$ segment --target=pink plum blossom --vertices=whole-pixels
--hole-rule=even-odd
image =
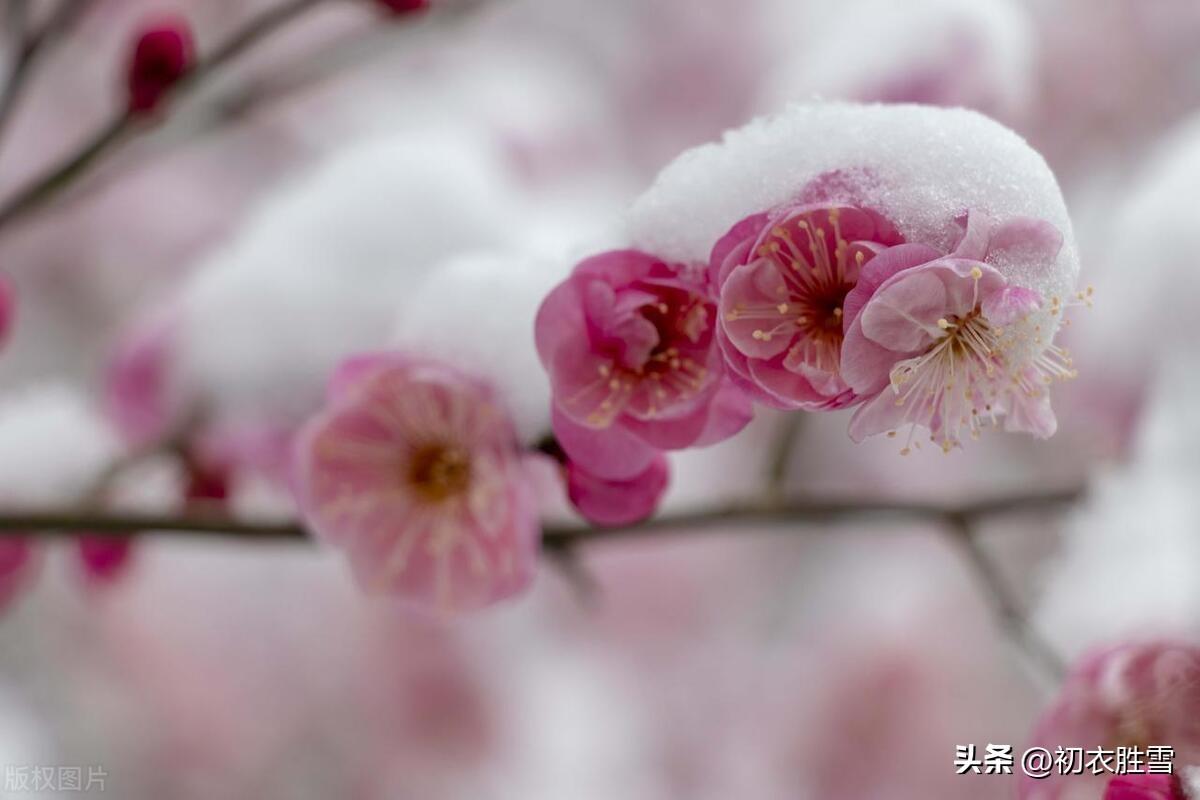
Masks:
[[[137,112],[148,112],[157,108],[167,94],[179,81],[192,65],[194,47],[190,24],[183,18],[175,17],[154,22],[140,32],[133,49],[127,76],[130,110]]]
[[[816,409],[844,407],[856,398],[841,376],[840,361],[843,332],[843,304],[865,264],[888,247],[904,241],[892,223],[875,212],[853,206],[809,203],[783,207],[744,218],[716,243],[710,258],[710,281],[719,294],[720,320],[717,337],[734,380],[761,403],[785,409]]]
[[[642,473],[624,480],[608,480],[596,476],[572,461],[568,461],[566,466],[568,495],[573,505],[588,521],[600,525],[618,525],[631,524],[647,518],[653,514],[669,483],[669,467],[665,456],[657,455]]]
[[[80,537],[77,543],[79,560],[85,579],[94,585],[105,585],[112,584],[125,574],[129,566],[133,552],[133,542],[131,538],[96,535],[85,535]]]
[[[445,364],[393,354],[369,354],[344,361],[332,379],[327,407],[303,426],[294,451],[294,492],[305,520],[324,540],[346,551],[359,583],[369,592],[395,594],[418,605],[448,611],[480,608],[517,594],[532,581],[540,524],[512,424],[490,386]]]
[[[1054,704],[1041,716],[1033,736],[1033,744],[1054,751],[1058,747],[1104,748],[1165,746],[1174,749],[1174,771],[1200,764],[1200,647],[1182,643],[1160,641],[1116,646],[1087,655],[1073,670]],[[1070,800],[1099,797],[1103,778],[1089,775],[1053,775],[1043,780],[1025,779],[1020,785],[1021,800]],[[1110,786],[1109,797],[1177,797],[1171,794],[1115,794]]]
[[[105,414],[131,444],[143,446],[163,438],[178,416],[178,405],[171,381],[171,362],[176,344],[178,328],[174,306],[164,306],[136,323],[120,335],[106,364],[103,380],[103,398]]]
[[[1114,777],[1109,783],[1102,800],[1188,800],[1176,775],[1152,774],[1132,774]]]
[[[1062,313],[1061,300],[1053,297],[1048,305],[1038,293],[1015,284],[998,269],[1015,257],[1050,266],[1063,242],[1060,233],[1047,223],[1020,218],[996,227],[983,214],[970,214],[960,244],[948,256],[922,244],[894,248],[873,259],[845,303],[846,332],[842,355],[842,374],[854,393],[867,399],[850,421],[850,436],[857,442],[872,434],[923,427],[944,451],[960,445],[963,429],[976,439],[984,422],[1004,417],[1005,430],[1028,432],[1045,439],[1057,429],[1046,386],[1050,381],[1074,376],[1066,352],[1049,342],[1041,326]]]
[[[613,480],[627,480],[645,471],[659,451],[711,444],[734,435],[748,423],[752,412],[748,401],[727,378],[715,339],[716,307],[705,291],[702,274],[635,250],[609,251],[586,259],[544,299],[535,321],[535,338],[540,359],[549,374],[553,396],[553,429],[568,456],[595,476]]]

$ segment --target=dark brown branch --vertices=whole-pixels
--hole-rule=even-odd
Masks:
[[[732,523],[784,526],[877,518],[884,521],[917,520],[946,523],[958,519],[976,520],[993,516],[1040,511],[1072,504],[1083,498],[1082,487],[1062,491],[995,498],[955,507],[884,501],[832,501],[797,499],[733,505],[724,508],[661,516],[638,524],[607,528],[580,526],[546,526],[542,539],[545,549],[561,549],[592,542],[656,534],[689,533],[716,529]],[[305,539],[309,534],[296,522],[250,522],[223,516],[186,516],[166,514],[104,513],[85,511],[0,511],[0,534],[102,532],[117,535],[132,535],[171,531],[254,540]]]
[[[1066,673],[1066,665],[1053,647],[1044,640],[1028,620],[1021,602],[976,536],[973,519],[969,515],[955,514],[948,517],[950,538],[973,572],[993,608],[993,613],[1009,639],[1023,651],[1038,670],[1055,684],[1059,683]]]
[[[62,0],[49,19],[37,30],[28,30],[28,0],[18,0],[13,9],[13,23],[18,29],[20,38],[11,68],[4,86],[0,90],[0,140],[14,116],[20,98],[28,84],[31,73],[37,59],[46,50],[46,45],[58,37],[67,33],[77,19],[84,14],[93,0]]]
[[[105,155],[111,152],[140,127],[145,118],[143,114],[124,108],[103,125],[75,151],[28,182],[0,206],[0,229],[40,207],[91,169]],[[252,46],[326,0],[290,0],[259,14],[207,56],[199,60],[171,91],[174,98],[196,88],[213,72],[245,52]]]

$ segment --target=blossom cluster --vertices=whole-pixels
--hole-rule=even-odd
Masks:
[[[963,213],[958,240],[948,252],[922,241],[908,241],[894,222],[870,206],[808,200],[786,203],[742,219],[714,244],[708,264],[680,264],[637,250],[611,251],[586,260],[545,300],[535,325],[538,349],[553,384],[555,433],[574,466],[604,479],[629,479],[648,466],[659,451],[709,444],[737,433],[750,419],[750,401],[777,409],[817,411],[855,408],[849,434],[857,441],[874,434],[908,432],[902,454],[910,453],[917,429],[947,453],[990,423],[1045,438],[1057,428],[1046,385],[1073,374],[1069,357],[1042,331],[1042,315],[1060,316],[1064,303],[1009,279],[1002,270],[1014,250],[1045,271],[1052,270],[1064,237],[1052,224],[1032,218],[993,219],[982,210]]]

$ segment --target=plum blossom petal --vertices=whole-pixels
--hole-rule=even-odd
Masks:
[[[737,403],[714,334],[718,309],[706,291],[704,274],[637,250],[616,250],[590,257],[576,266],[571,275],[545,298],[534,323],[538,354],[549,375],[553,394],[554,426],[564,450],[591,473],[607,480],[623,480],[645,471],[656,450],[687,448],[733,435],[748,421],[748,403]]]
[[[669,479],[669,468],[666,458],[659,453],[642,473],[625,480],[606,480],[594,475],[574,462],[567,462],[567,486],[569,499],[583,517],[594,524],[612,526],[636,523],[652,515],[667,487]]]
[[[298,436],[294,453],[293,491],[306,521],[324,540],[346,551],[359,582],[370,592],[397,595],[421,607],[446,611],[481,608],[517,594],[528,585],[533,575],[539,527],[531,490],[522,466],[513,426],[489,386],[443,363],[380,353],[377,359],[357,358],[334,377],[338,387],[327,408],[308,422]]]
[[[717,336],[728,367],[740,377],[739,384],[755,387],[754,398],[774,407],[815,409],[840,407],[855,400],[840,373],[840,355],[845,326],[845,302],[871,260],[903,241],[893,224],[874,211],[849,205],[814,202],[787,205],[743,219],[715,244],[709,259],[709,279],[719,296],[720,321]]]
[[[1188,800],[1177,775],[1147,774],[1118,775],[1110,781],[1105,791],[1103,800]]]
[[[598,478],[615,481],[626,480],[645,471],[657,455],[657,449],[621,426],[608,429],[597,429],[578,424],[556,408],[552,410],[552,428],[556,439],[570,459]]]
[[[1065,351],[1044,342],[1034,318],[1042,308],[1042,298],[1032,290],[1012,284],[989,263],[948,256],[901,270],[882,282],[866,300],[861,311],[848,325],[843,348],[843,374],[854,392],[868,398],[851,419],[850,434],[853,440],[910,426],[927,428],[934,442],[947,451],[961,444],[960,434],[964,429],[975,439],[984,421],[1004,418],[1004,430],[1026,432],[1044,438],[1053,434],[1057,426],[1045,384],[1074,375]],[[1040,226],[1026,226],[1039,238],[1048,240]],[[978,217],[971,216],[966,238],[983,235],[969,227]],[[901,452],[908,453],[912,435]],[[966,249],[980,249],[979,241]]]
[[[1126,643],[1091,653],[1080,660],[1067,677],[1056,701],[1043,713],[1033,733],[1033,744],[1054,751],[1058,747],[1106,748],[1163,746],[1173,749],[1175,774],[1200,763],[1200,648],[1188,643],[1165,641]],[[1089,789],[1099,796],[1105,778],[1085,775],[1051,775],[1043,780],[1023,779],[1017,792],[1021,800],[1056,800],[1061,797],[1087,796],[1078,792]],[[1130,784],[1110,791],[1124,791],[1116,797],[1183,797],[1169,793],[1137,795]]]

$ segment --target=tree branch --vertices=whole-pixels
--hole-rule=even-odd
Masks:
[[[78,149],[31,180],[18,190],[0,206],[0,229],[40,207],[91,169],[102,157],[115,149],[140,127],[146,116],[125,107],[95,131]],[[171,91],[175,98],[197,88],[213,72],[240,55],[252,46],[326,0],[288,0],[279,5],[260,13],[192,67]],[[68,5],[84,4],[87,0],[68,0]]]
[[[951,524],[957,519],[977,520],[988,517],[1050,509],[1072,504],[1084,497],[1083,487],[1065,490],[994,498],[955,507],[884,501],[830,501],[800,498],[733,505],[722,508],[661,516],[637,524],[605,528],[582,526],[546,526],[543,533],[543,547],[549,550],[567,548],[591,542],[636,537],[651,534],[690,533],[709,531],[734,523],[785,526],[874,518],[887,521],[921,520]],[[0,511],[0,535],[53,535],[89,531],[129,535],[163,532],[194,533],[250,540],[307,539],[308,534],[299,522],[252,522],[221,515],[188,515],[94,512],[85,509],[76,511]]]
[[[1029,622],[1018,597],[980,543],[975,532],[974,521],[969,515],[955,514],[948,517],[948,530],[951,540],[971,569],[992,606],[995,617],[1009,639],[1025,653],[1034,667],[1055,685],[1066,675],[1066,665],[1056,651],[1036,630]]]

